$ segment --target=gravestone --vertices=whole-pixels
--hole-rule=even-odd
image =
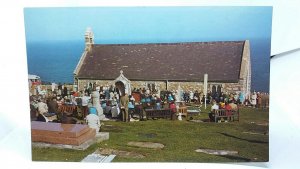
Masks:
[[[221,150],[205,149],[198,149],[194,151],[198,152],[214,155],[222,155],[220,156],[225,155],[235,155],[239,153],[236,151],[225,150]]]
[[[112,161],[116,155],[112,155],[106,156],[99,154],[93,153],[89,155],[84,158],[81,162],[87,162],[102,163],[108,163]]]
[[[126,158],[133,158],[138,159],[145,158],[145,156],[139,153],[135,152],[120,150],[105,148],[102,148],[98,149],[95,153],[95,154],[106,155],[116,155],[117,157]]]
[[[164,145],[160,143],[146,142],[128,142],[127,145],[132,146],[146,148],[156,149],[160,149],[164,148]]]
[[[100,100],[98,99],[100,99],[100,95],[98,91],[93,91],[91,96],[92,100],[92,106],[96,108],[98,115],[100,120],[104,120],[105,119],[105,115],[103,114],[103,110],[100,104]]]

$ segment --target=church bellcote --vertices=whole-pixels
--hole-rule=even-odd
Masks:
[[[94,43],[94,35],[91,28],[89,26],[86,30],[85,35],[85,50],[90,50],[91,47]]]

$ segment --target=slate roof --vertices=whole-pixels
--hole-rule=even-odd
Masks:
[[[209,81],[220,82],[237,82],[239,78],[244,42],[246,41],[224,41],[222,42],[199,42],[177,43],[164,43],[142,44],[110,44],[106,45],[98,44],[94,44],[82,62],[77,74],[75,77],[80,78],[111,80],[117,78],[120,74],[120,70],[123,70],[125,76],[130,80],[149,80],[190,81],[203,81],[203,76],[207,72]]]

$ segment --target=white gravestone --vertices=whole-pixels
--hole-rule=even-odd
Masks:
[[[101,120],[105,119],[105,115],[103,114],[103,110],[100,103],[100,95],[98,91],[93,91],[92,94],[92,106],[96,108],[98,115],[99,119]]]

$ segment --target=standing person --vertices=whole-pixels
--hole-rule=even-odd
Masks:
[[[262,93],[261,96],[262,103],[262,107],[263,109],[267,108],[267,93]]]
[[[110,92],[110,96],[109,100],[113,100],[114,95],[113,91]]]
[[[58,87],[58,93],[57,93],[60,97],[62,94],[62,86],[59,82]]]
[[[151,89],[147,88],[146,93],[148,95],[150,95],[150,90]]]
[[[216,101],[214,99],[212,102],[213,104],[211,108],[211,112],[209,114],[210,121],[214,121],[215,119],[215,112],[214,111],[219,109],[219,107]]]
[[[199,102],[200,98],[199,100],[200,95],[197,89],[194,94],[195,103],[199,103]]]
[[[255,91],[251,96],[251,104],[253,107],[254,109],[256,107],[257,101],[257,95]]]
[[[54,92],[56,87],[56,84],[55,83],[51,83],[51,91]]]
[[[133,118],[135,107],[135,98],[134,100],[133,96],[129,95],[128,109],[130,118]]]
[[[188,101],[188,93],[185,91],[184,90],[183,97],[183,98],[186,104]]]
[[[128,109],[129,98],[127,93],[126,92],[124,96],[121,96],[120,100],[120,104],[122,113],[122,120],[125,122],[129,122]]]
[[[68,89],[66,85],[67,84],[64,84],[63,93],[62,97],[63,95],[63,97],[68,96]]]
[[[88,111],[88,105],[90,98],[88,95],[88,93],[85,93],[81,100],[82,102],[81,101],[82,105],[82,111],[81,112],[83,113],[83,117],[84,119],[87,115]]]
[[[240,92],[239,95],[239,104],[242,104],[243,106],[245,99],[245,97],[243,92]]]
[[[117,101],[119,104],[119,101],[120,97],[119,92],[115,92],[114,94]]]
[[[109,88],[107,87],[106,86],[104,91],[105,99],[105,100],[109,100],[110,96]]]
[[[190,90],[189,97],[189,102],[193,102],[194,100],[194,93],[191,91]]]
[[[260,108],[262,104],[262,96],[258,91],[257,93],[257,108]]]

